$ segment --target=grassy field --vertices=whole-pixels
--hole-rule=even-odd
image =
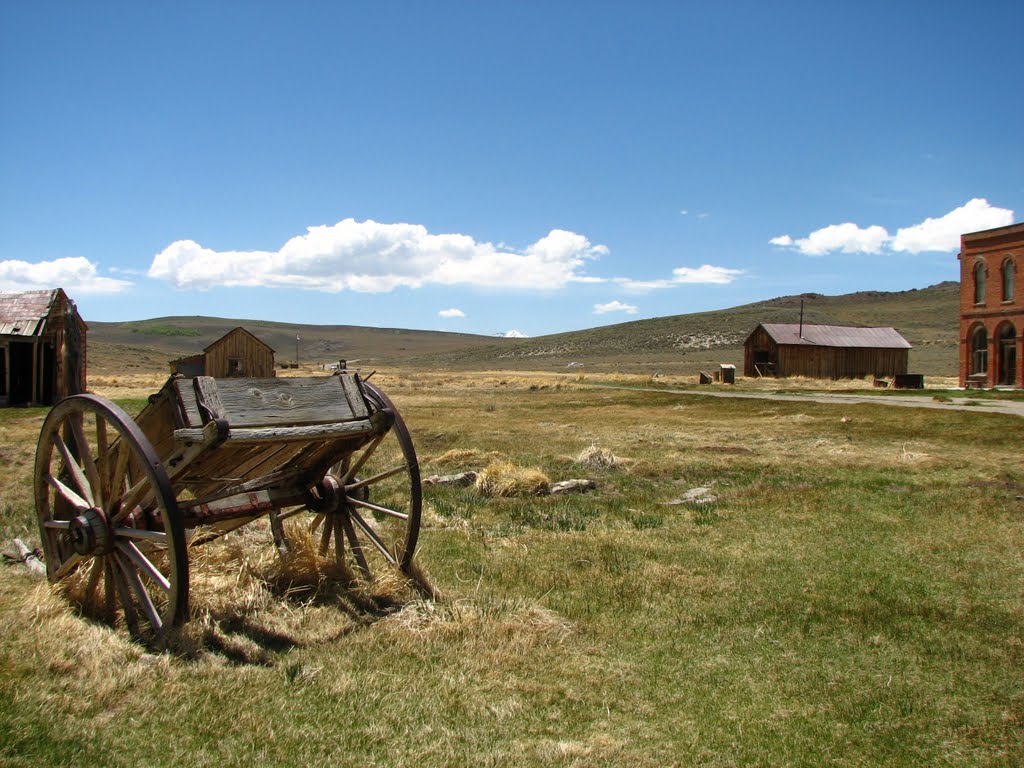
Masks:
[[[1017,417],[897,408],[687,397],[664,393],[588,388],[586,379],[512,373],[396,375],[384,371],[374,379],[393,397],[413,432],[424,475],[500,469],[549,480],[592,478],[597,490],[570,496],[486,496],[475,488],[428,487],[418,560],[444,598],[437,603],[409,597],[394,611],[317,573],[302,583],[279,562],[267,532],[256,524],[192,555],[195,618],[166,653],[153,654],[112,629],[80,619],[58,596],[11,565],[0,572],[0,764],[14,766],[120,766],[363,765],[367,766],[970,765],[1010,766],[1024,764],[1024,469],[1020,460],[1024,421]],[[0,539],[32,538],[31,462],[43,410],[0,410]],[[91,377],[92,386],[134,411],[161,381],[140,376]]]

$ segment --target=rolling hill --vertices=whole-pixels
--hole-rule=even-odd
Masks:
[[[945,282],[925,288],[898,292],[861,292],[836,296],[809,294],[781,297],[727,309],[649,319],[527,339],[498,339],[486,336],[403,329],[307,325],[206,317],[168,317],[121,323],[89,322],[90,369],[110,371],[125,368],[166,371],[167,361],[199,352],[232,328],[241,324],[276,350],[278,363],[296,360],[296,335],[300,363],[330,363],[342,358],[360,361],[361,366],[470,369],[557,369],[575,363],[595,370],[651,371],[688,373],[720,363],[742,363],[742,343],[758,322],[798,322],[803,301],[805,323],[895,327],[912,343],[910,370],[930,375],[955,375],[957,362],[959,283]]]

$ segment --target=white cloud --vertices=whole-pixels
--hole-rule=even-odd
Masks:
[[[615,300],[604,304],[594,304],[594,314],[601,315],[613,312],[621,312],[632,315],[638,313],[638,307]]]
[[[1013,224],[1013,210],[992,207],[986,199],[976,198],[938,218],[928,218],[919,224],[898,229],[895,236],[890,236],[886,229],[878,225],[862,228],[850,222],[825,227],[809,234],[806,238],[794,239],[787,234],[773,238],[769,241],[772,245],[796,248],[804,254],[818,256],[836,252],[878,254],[885,250],[917,254],[924,251],[952,252],[958,250],[961,234]]]
[[[895,251],[915,254],[925,251],[953,252],[959,249],[961,234],[979,231],[1013,224],[1014,214],[1012,210],[993,207],[984,198],[976,198],[937,219],[929,218],[917,225],[898,229],[892,240],[891,248]]]
[[[443,318],[464,318],[466,317],[465,313],[461,310],[456,308],[448,308],[450,309],[445,309],[438,312],[438,315]]]
[[[642,281],[629,278],[616,278],[612,281],[631,292],[641,293],[659,289],[673,288],[686,284],[728,284],[744,274],[744,270],[708,265],[703,265],[699,268],[679,267],[674,269],[671,278]]]
[[[529,338],[527,335],[517,330],[514,329],[498,335],[504,338]]]
[[[0,261],[0,290],[16,291],[43,290],[61,287],[73,296],[77,294],[116,294],[127,290],[134,284],[130,281],[99,276],[95,264],[83,257],[67,257],[53,260],[33,263],[19,260]]]
[[[795,240],[794,245],[802,252],[808,255],[822,255],[838,251],[845,253],[880,253],[884,244],[889,240],[889,234],[882,226],[874,225],[863,229],[852,223],[846,223],[828,226],[810,233],[807,237]]]
[[[697,283],[726,284],[733,282],[736,278],[744,274],[743,270],[706,265],[696,268],[681,267],[673,269],[672,284],[693,284]]]
[[[416,288],[428,284],[546,290],[563,288],[567,283],[590,280],[581,273],[586,261],[608,254],[606,246],[593,244],[583,235],[556,229],[519,253],[461,234],[431,234],[421,224],[382,224],[370,220],[358,222],[350,218],[333,225],[309,227],[306,234],[292,238],[276,251],[213,251],[191,240],[175,241],[154,257],[147,275],[167,281],[178,288],[207,289],[216,286],[296,287],[324,291],[387,292],[400,287]]]

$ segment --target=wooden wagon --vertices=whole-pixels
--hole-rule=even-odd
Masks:
[[[352,372],[329,377],[260,379],[171,378],[134,420],[115,404],[95,395],[74,395],[54,406],[41,429],[34,470],[35,497],[49,580],[64,583],[71,598],[145,640],[158,641],[187,618],[189,599],[189,548],[206,543],[259,518],[268,517],[276,546],[285,554],[289,546],[283,520],[308,510],[321,554],[335,559],[357,577],[369,580],[382,568],[409,572],[419,530],[421,503],[420,476],[413,443],[401,416],[384,393]]]

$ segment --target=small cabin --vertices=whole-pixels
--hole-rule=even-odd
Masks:
[[[861,378],[866,376],[893,377],[907,373],[910,344],[892,327],[865,328],[825,325],[767,323],[758,325],[744,343],[744,375],[748,377],[775,376],[779,377],[802,376],[825,379]]]
[[[87,327],[80,317],[75,304],[61,288],[50,290],[19,292],[0,292],[0,406],[51,405],[68,395],[82,393],[86,388],[86,341]]]
[[[274,349],[242,327],[236,327],[204,349],[202,354],[183,357],[170,363],[172,373],[179,373],[188,377],[207,376],[218,378],[244,377],[249,378],[269,378],[275,376]]]

